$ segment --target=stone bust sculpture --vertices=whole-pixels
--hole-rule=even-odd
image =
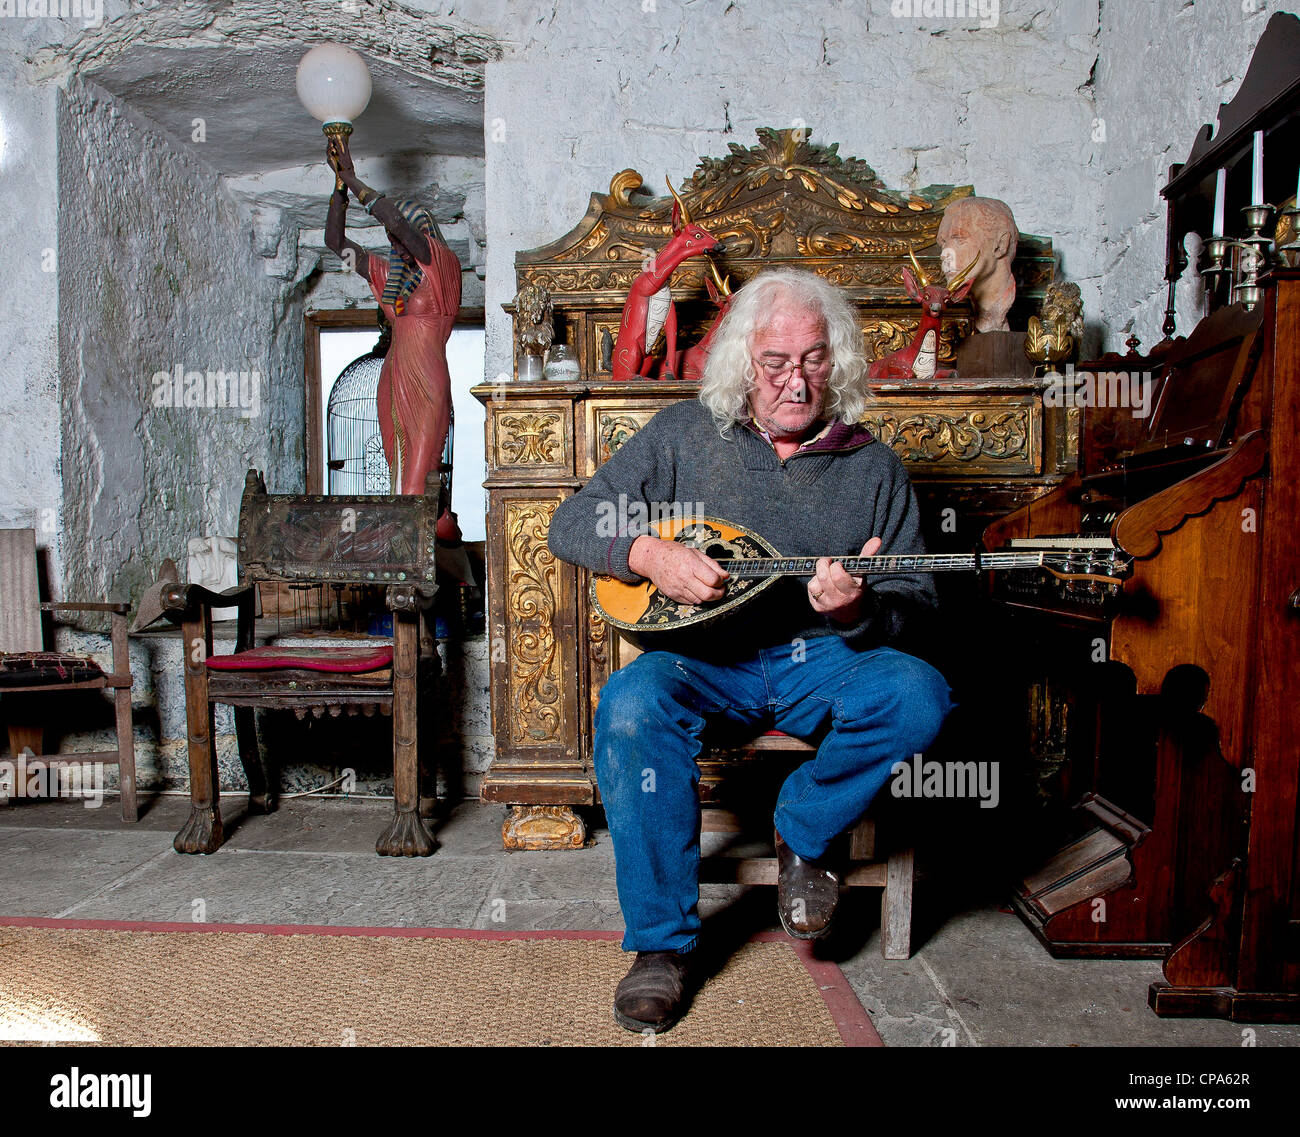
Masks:
[[[1010,331],[1007,315],[1015,299],[1016,289],[1011,266],[1018,244],[1018,232],[1011,209],[1001,200],[968,196],[954,201],[946,209],[938,231],[937,242],[941,250],[941,266],[949,281],[979,254],[970,294],[975,311],[975,331]]]

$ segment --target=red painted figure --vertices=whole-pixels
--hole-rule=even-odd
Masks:
[[[430,211],[410,200],[391,201],[363,184],[356,176],[345,137],[329,146],[329,159],[343,185],[331,198],[325,243],[367,281],[392,327],[392,342],[382,367],[377,396],[379,419],[385,454],[394,478],[394,493],[423,495],[427,475],[438,470],[451,418],[451,390],[445,347],[460,307],[462,266],[443,240]],[[371,253],[343,236],[348,189],[384,225],[391,242],[388,256]],[[438,535],[445,540],[460,537],[453,515],[445,511],[438,523]]]
[[[948,378],[956,373],[951,369],[938,369],[936,364],[942,313],[947,304],[962,301],[973,284],[968,278],[978,260],[978,256],[946,286],[931,284],[910,249],[909,257],[915,270],[915,275],[907,268],[902,269],[902,279],[908,295],[922,305],[920,323],[915,337],[908,346],[874,361],[868,371],[869,378],[894,380]]]
[[[676,314],[672,303],[669,282],[672,274],[683,260],[708,252],[718,244],[711,234],[692,222],[679,196],[673,191],[675,202],[672,214],[672,237],[667,245],[649,260],[645,269],[632,283],[624,307],[614,351],[612,378],[619,382],[649,375],[654,364],[653,357],[649,354],[660,329],[666,332],[667,350],[661,375],[666,378],[680,375],[680,364],[676,347]]]

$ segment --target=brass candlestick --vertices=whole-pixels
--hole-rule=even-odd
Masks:
[[[1258,282],[1262,273],[1266,271],[1270,264],[1269,252],[1272,242],[1262,231],[1274,209],[1269,203],[1252,204],[1243,208],[1249,235],[1233,243],[1241,250],[1238,261],[1238,281],[1233,290],[1236,297],[1248,310],[1252,310],[1261,298],[1261,289]]]
[[[1231,265],[1225,263],[1231,242],[1222,236],[1212,238],[1205,243],[1204,248],[1210,264],[1201,272],[1206,281],[1206,288],[1212,297],[1217,294],[1222,278],[1232,272]]]
[[[1278,227],[1275,234],[1277,243],[1276,250],[1279,260],[1285,267],[1292,268],[1300,267],[1300,210],[1295,203],[1281,211]]]

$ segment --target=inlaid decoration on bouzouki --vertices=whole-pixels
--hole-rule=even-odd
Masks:
[[[738,563],[776,557],[778,553],[763,538],[729,522],[716,518],[693,516],[666,518],[653,527],[661,538],[697,548],[731,570],[731,577],[726,583],[724,596],[719,600],[697,605],[678,603],[664,596],[647,579],[635,584],[626,584],[612,577],[593,577],[589,596],[593,607],[608,622],[627,633],[672,630],[716,618],[762,591],[775,581],[776,576],[763,572],[741,572]]]
[[[674,538],[676,542],[700,550],[713,559],[722,563],[737,559],[750,559],[768,556],[769,552],[749,535],[739,534],[729,539],[717,528],[706,523],[700,522],[685,526]],[[762,581],[756,578],[733,578],[727,584],[724,596],[717,601],[696,605],[679,603],[657,591],[652,591],[650,602],[645,612],[637,622],[638,625],[661,627],[676,624],[735,599]]]

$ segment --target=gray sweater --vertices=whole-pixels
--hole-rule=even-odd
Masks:
[[[627,567],[629,550],[637,537],[648,532],[657,506],[661,514],[673,506],[740,525],[762,537],[783,556],[856,556],[869,537],[882,537],[881,554],[924,553],[916,501],[906,472],[896,455],[861,427],[836,422],[822,439],[784,461],[752,426],[736,424],[722,439],[709,411],[697,400],[685,400],[659,412],[598,469],[585,488],[559,506],[549,528],[548,547],[560,559],[630,583],[641,579]],[[838,634],[855,647],[866,648],[899,638],[910,616],[935,608],[936,597],[930,574],[868,576],[861,622],[845,629],[814,611],[807,601],[806,579],[784,578],[703,634],[688,639],[691,628],[673,634],[673,648],[692,654],[734,653],[791,642],[794,638]]]

